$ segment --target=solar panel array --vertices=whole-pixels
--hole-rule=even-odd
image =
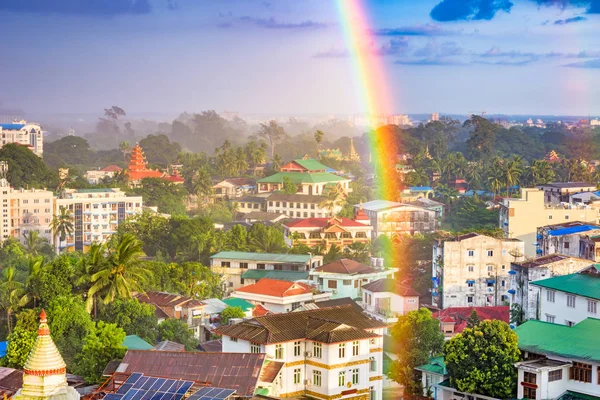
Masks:
[[[161,378],[147,377],[140,373],[133,373],[128,378],[118,389],[115,393],[106,395],[103,400],[181,400],[188,390],[193,386],[193,382],[189,381]]]
[[[196,392],[187,398],[186,400],[224,400],[236,392],[234,389],[225,389],[219,388],[205,387],[200,389]]]

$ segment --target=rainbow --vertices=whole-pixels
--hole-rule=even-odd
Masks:
[[[386,129],[377,129],[380,124],[380,116],[393,112],[393,105],[389,92],[389,87],[382,58],[381,50],[374,39],[364,0],[337,0],[337,7],[339,11],[347,47],[351,55],[361,110],[367,114],[371,131],[368,136],[369,140],[369,148],[373,164],[376,182],[376,198],[396,201],[399,196],[399,185],[395,168],[398,151],[393,131]]]

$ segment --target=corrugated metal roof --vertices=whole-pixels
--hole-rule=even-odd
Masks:
[[[574,273],[531,282],[531,284],[537,286],[578,295],[594,299],[600,299],[600,276],[581,273]]]
[[[152,350],[155,348],[137,335],[127,335],[123,341],[122,345],[129,350]]]
[[[592,230],[600,229],[600,227],[593,225],[580,225],[582,226],[577,226],[559,229],[552,230],[548,231],[548,235],[551,236],[559,236],[571,234],[575,234],[585,232]]]
[[[267,278],[280,280],[291,281],[293,282],[303,280],[307,280],[309,275],[308,271],[301,272],[299,271],[287,271],[265,270],[249,269],[240,276],[244,279],[249,279],[258,280],[263,278]]]
[[[223,301],[227,306],[232,307],[239,307],[245,312],[249,310],[254,308],[255,306],[249,302],[243,299],[233,297],[229,297],[231,298],[223,299]]]
[[[318,267],[313,271],[337,274],[357,275],[366,274],[370,274],[378,272],[383,272],[383,270],[378,270],[372,267],[358,262],[350,259],[339,259],[341,260],[334,261],[328,264]]]
[[[330,167],[325,166],[325,165],[314,159],[298,159],[294,160],[294,162],[300,165],[304,168],[309,171],[313,171],[326,170]]]
[[[158,343],[157,344],[154,348],[159,351],[185,351],[185,345],[175,342],[167,340],[166,341],[162,341]]]
[[[429,372],[441,375],[447,375],[446,364],[445,366],[444,357],[433,357],[429,359],[429,363],[417,367],[414,369],[421,371]]]
[[[304,264],[309,262],[312,257],[308,254],[286,254],[264,253],[243,252],[231,251],[222,251],[211,256],[210,259],[220,259],[243,260],[262,262],[283,263],[300,263]]]
[[[316,183],[335,182],[344,181],[348,179],[326,172],[309,173],[303,172],[279,172],[275,174],[256,181],[259,183],[282,183],[284,178],[287,177],[295,184],[308,183]]]
[[[419,297],[419,293],[415,290],[407,286],[403,285],[394,279],[380,279],[375,281],[374,281],[362,286],[363,290],[365,290],[376,293],[383,292],[387,292],[394,293],[399,296],[410,297]]]
[[[150,376],[187,380],[206,383],[211,386],[237,390],[238,396],[249,397],[253,395],[258,379],[261,374],[266,354],[233,353],[181,352],[157,351],[128,351],[124,357],[121,366],[127,374],[137,372]]]
[[[598,334],[600,331],[600,319],[588,318],[571,327],[558,324],[544,322],[536,320],[530,320],[519,326],[514,330],[519,339],[519,348],[523,351],[529,351],[534,353],[552,355],[579,360],[587,360],[600,362],[600,346],[598,346]]]
[[[25,125],[26,124],[18,124],[12,123],[9,123],[5,124],[0,124],[0,128],[4,130],[18,130],[22,129]]]
[[[403,203],[394,202],[386,200],[373,200],[362,204],[362,209],[370,211],[380,211],[392,208],[405,206]],[[356,208],[360,205],[355,205]]]

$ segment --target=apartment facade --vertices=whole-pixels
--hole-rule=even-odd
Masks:
[[[555,182],[536,186],[538,187],[536,188],[544,192],[544,200],[546,204],[551,204],[556,205],[562,203],[570,203],[570,196],[578,193],[587,192],[593,192],[597,191],[597,186],[584,182]]]
[[[367,284],[362,286],[362,307],[368,315],[389,325],[396,323],[398,321],[398,317],[419,309],[419,293],[413,289],[400,283],[395,279],[387,278],[376,280]]]
[[[525,243],[524,251],[526,256],[535,258],[537,247],[537,228],[551,224],[574,221],[580,221],[594,224],[598,223],[598,211],[584,205],[545,205],[544,191],[534,188],[522,188],[520,198],[504,198],[500,208],[499,225],[503,230],[506,238],[519,239]]]
[[[223,251],[210,256],[210,266],[212,271],[222,275],[226,292],[230,293],[246,285],[243,276],[247,271],[277,271],[280,275],[288,273],[295,276],[298,272],[307,272],[318,266],[322,265],[323,257],[318,255],[302,254],[286,254],[260,253],[229,251]]]
[[[537,238],[538,248],[535,252],[539,255],[544,256],[557,253],[575,257],[588,258],[595,261],[595,240],[600,239],[600,226],[577,221],[573,222],[550,225],[538,228]]]
[[[62,208],[69,210],[72,214],[74,230],[72,234],[68,235],[65,241],[59,244],[59,248],[69,251],[86,251],[92,243],[102,243],[107,241],[117,230],[118,225],[129,217],[142,212],[142,196],[127,196],[118,188],[110,189],[65,189],[56,200],[56,213]]]
[[[539,311],[536,312],[540,320],[551,323],[572,326],[588,318],[599,318],[598,307],[600,300],[600,267],[597,263],[576,273],[559,276],[531,282],[531,285],[538,287],[540,291]]]
[[[552,277],[571,274],[590,266],[592,261],[559,254],[554,254],[524,261],[511,263],[510,278],[510,289],[508,290],[511,306],[516,303],[522,311],[524,319],[541,319],[538,306],[541,300],[540,287],[536,285],[531,285],[531,282],[546,279]]]
[[[35,154],[41,158],[43,154],[43,133],[39,124],[33,123],[29,123],[23,120],[22,120],[7,124],[0,124],[0,135],[1,145],[3,146],[10,143],[15,143],[27,147]]]
[[[515,239],[495,238],[475,233],[470,233],[449,239],[441,239],[433,243],[433,254],[432,273],[434,285],[432,292],[433,304],[439,308],[458,307],[487,306],[498,306],[509,300],[509,273],[511,262],[522,261],[524,243]]]
[[[320,195],[273,193],[267,198],[266,207],[267,212],[281,213],[291,218],[325,218],[333,216],[340,212],[342,208],[341,204],[335,205],[332,210],[323,206],[324,201],[326,201],[327,197]]]
[[[372,227],[354,219],[339,217],[332,217],[330,218],[317,218],[295,219],[286,221],[283,225],[286,241],[290,244],[300,243],[310,247],[318,245],[322,245],[327,249],[334,245],[341,249],[343,249],[355,242],[366,244],[370,242]]]
[[[271,389],[269,396],[283,398],[306,396],[318,399],[364,399],[381,400],[383,395],[383,345],[382,334],[385,324],[370,318],[352,306],[343,306],[281,314],[273,314],[218,328],[217,333],[222,334],[223,352],[246,353],[265,353],[275,361],[285,363],[280,376]]]
[[[264,193],[276,191],[283,189],[283,181],[287,178],[297,187],[297,194],[316,195],[326,195],[328,191],[337,189],[346,194],[352,191],[349,185],[352,180],[327,172],[278,172],[276,174],[257,180],[257,189],[258,193]]]

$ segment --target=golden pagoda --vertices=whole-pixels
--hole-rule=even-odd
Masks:
[[[360,162],[360,157],[358,153],[356,152],[353,141],[353,138],[351,138],[350,141],[350,149],[349,153],[345,158],[347,161]]]
[[[46,314],[43,309],[40,315],[40,323],[38,331],[38,336],[24,366],[23,385],[12,398],[16,400],[38,400],[42,399],[61,400],[78,400],[80,397],[79,393],[73,388],[68,386],[66,376],[66,365],[50,335],[49,327],[47,324]]]

